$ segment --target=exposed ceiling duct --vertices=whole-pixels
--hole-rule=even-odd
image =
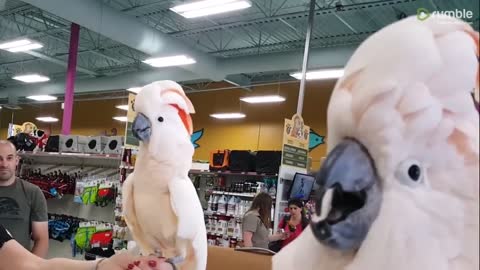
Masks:
[[[95,32],[152,56],[168,56],[180,54],[184,54],[194,58],[196,62],[195,64],[183,66],[182,68],[196,74],[196,77],[200,77],[204,79],[218,80],[222,80],[223,78],[216,76],[216,58],[194,49],[188,46],[184,43],[145,24],[137,20],[132,16],[128,16],[105,5],[103,1],[91,0],[22,0],[25,2],[70,21],[78,24]]]

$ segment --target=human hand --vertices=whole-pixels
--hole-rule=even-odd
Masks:
[[[275,234],[274,237],[276,239],[281,240],[285,240],[287,237],[288,239],[287,234],[288,233],[283,232],[279,232]]]
[[[122,252],[102,261],[98,265],[97,270],[174,270],[172,265],[166,262],[165,263],[165,258],[159,258],[151,256],[134,256],[126,252]]]

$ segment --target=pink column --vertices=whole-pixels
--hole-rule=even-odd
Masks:
[[[62,127],[62,135],[69,135],[71,131],[71,126],[73,110],[74,92],[75,81],[76,75],[77,57],[79,41],[79,36],[80,28],[78,24],[72,23],[71,26],[71,30],[69,52],[67,72],[65,93],[64,104],[63,116]]]

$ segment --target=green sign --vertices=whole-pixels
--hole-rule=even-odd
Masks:
[[[289,145],[284,145],[283,151],[282,154],[282,164],[285,165],[303,168],[307,168],[307,161],[308,151],[304,149],[296,147]]]
[[[417,11],[417,19],[421,21],[424,21],[429,18],[431,14],[430,11],[425,8],[418,8]]]

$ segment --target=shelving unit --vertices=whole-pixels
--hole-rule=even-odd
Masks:
[[[21,159],[21,166],[19,166],[19,175],[24,175],[25,170],[35,170],[39,169],[43,175],[56,171],[60,171],[68,174],[79,173],[87,175],[106,177],[113,180],[118,174],[121,155],[97,154],[71,153],[43,152],[19,152],[18,154]],[[47,199],[47,205],[49,213],[62,214],[89,220],[104,221],[110,223],[114,223],[114,208],[115,204],[111,203],[104,207],[96,206],[91,204],[87,205],[81,204],[74,202],[74,195],[69,194],[65,194],[60,198],[53,198]],[[57,256],[62,253],[64,257],[71,258],[71,252],[70,241],[59,242],[55,240],[50,240],[50,247],[48,257]],[[80,255],[74,259],[83,259]]]
[[[120,163],[120,155],[109,155],[93,154],[71,153],[64,153],[42,152],[19,152],[18,154],[21,158],[23,160],[27,162],[33,162],[39,164],[52,164],[57,165],[72,166],[76,165],[79,167],[108,167],[117,168]]]
[[[268,183],[278,185],[278,174],[259,174],[255,172],[210,171],[200,170],[190,170],[189,174],[193,181],[197,182],[197,188],[200,198],[205,209],[210,209],[207,207],[210,196],[220,196],[225,195],[228,203],[232,196],[241,201],[250,203],[257,194],[257,184],[260,182],[265,185],[264,179],[275,179]],[[242,240],[241,224],[244,213],[249,208],[246,206],[242,206],[243,212],[238,215],[223,212],[204,210],[207,230],[207,236],[209,240],[209,245],[215,245],[233,247],[238,247]],[[237,184],[242,184],[249,182],[246,187],[239,189],[247,192],[239,192]],[[277,199],[277,192],[271,199]],[[275,210],[275,200],[271,207]],[[229,207],[227,202],[225,207]],[[250,193],[248,189],[252,189]],[[235,207],[239,207],[238,203]]]
[[[276,177],[279,175],[277,174],[259,174],[255,172],[241,172],[221,171],[217,171],[215,172],[207,171],[191,170],[190,169],[189,174],[195,175],[216,176],[247,176],[263,178],[268,177]]]

